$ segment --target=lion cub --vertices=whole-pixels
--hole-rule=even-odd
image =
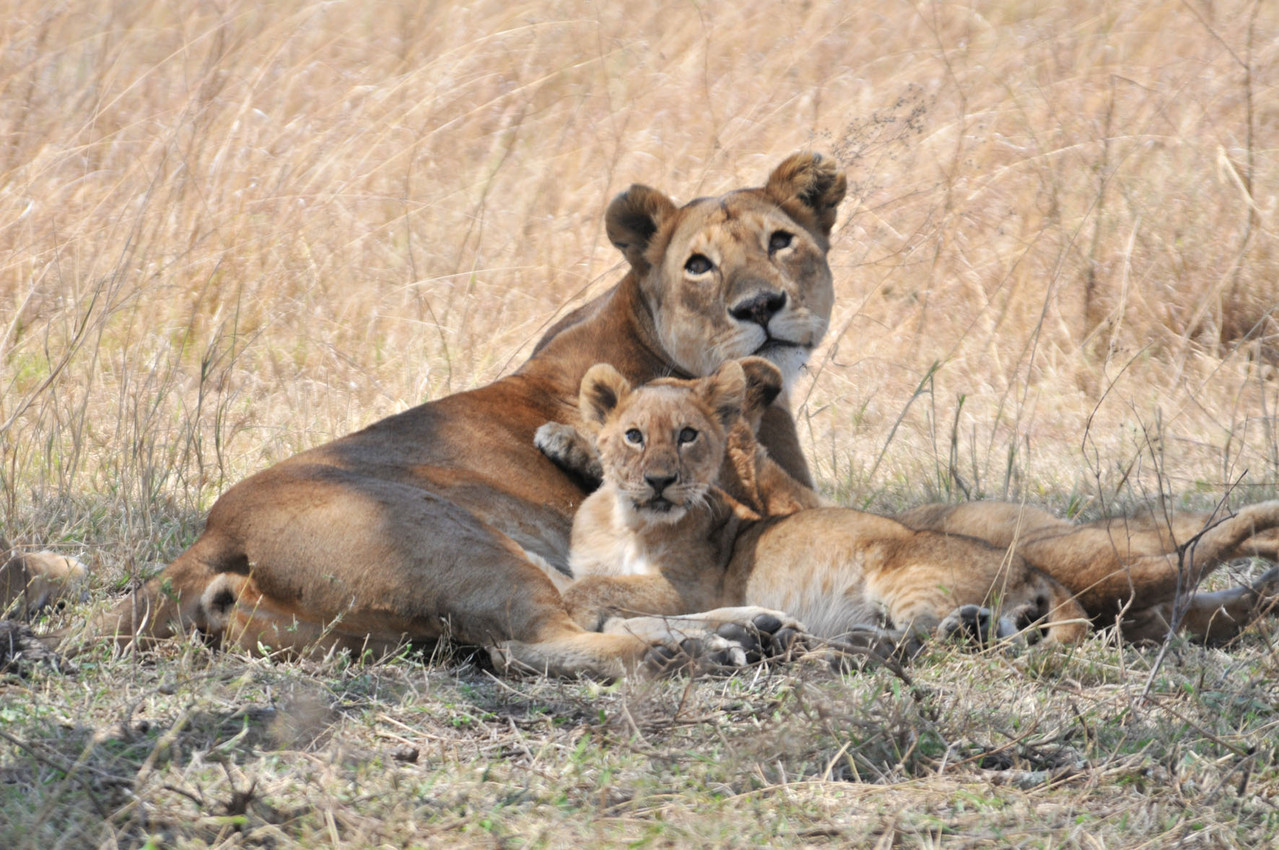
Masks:
[[[585,428],[594,431],[603,483],[581,506],[573,524],[570,563],[575,579],[563,592],[571,613],[584,627],[595,628],[615,613],[681,615],[723,606],[757,606],[784,611],[805,623],[812,634],[832,638],[881,627],[900,637],[978,626],[982,637],[1010,635],[1034,623],[1045,623],[1049,638],[1065,643],[1083,639],[1088,629],[1085,613],[1063,586],[1017,557],[970,538],[910,529],[895,520],[847,508],[821,507],[820,497],[784,473],[755,441],[753,428],[782,385],[777,369],[759,357],[725,364],[711,376],[697,380],[662,379],[635,389],[609,365],[596,365],[584,377],[580,397]],[[538,443],[559,464],[569,466],[592,454],[560,433],[556,441],[539,432]],[[997,609],[999,616],[983,623],[990,613],[978,605]]]
[[[23,553],[13,549],[4,537],[0,534],[0,617],[14,616],[22,620],[29,620],[46,608],[62,604],[68,599],[74,599],[82,590],[87,581],[88,570],[79,560],[47,551]]]
[[[581,386],[580,407],[586,428],[596,431],[594,446],[566,442],[579,448],[574,456],[556,458],[562,465],[597,456],[603,484],[580,506],[573,522],[569,562],[575,581],[563,592],[571,615],[585,628],[598,630],[609,617],[621,614],[682,615],[720,607],[727,556],[742,522],[759,516],[718,489],[717,482],[727,447],[728,428],[741,419],[747,384],[743,366],[733,361],[703,380],[659,379],[636,389],[609,364],[597,364],[586,373]]]

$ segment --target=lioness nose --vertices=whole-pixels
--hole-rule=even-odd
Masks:
[[[678,476],[674,475],[645,475],[645,480],[655,494],[660,495],[670,485],[676,482]]]
[[[739,321],[755,323],[765,327],[773,316],[784,307],[786,300],[785,292],[761,292],[747,298],[733,306],[730,310],[730,314]]]

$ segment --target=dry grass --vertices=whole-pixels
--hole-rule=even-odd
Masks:
[[[60,547],[96,566],[94,600],[181,551],[219,491],[255,469],[420,401],[488,381],[517,363],[549,321],[617,279],[619,259],[600,231],[606,200],[634,180],[661,186],[681,200],[757,181],[787,152],[809,146],[839,155],[855,187],[833,241],[838,313],[796,409],[822,484],[848,502],[886,508],[938,497],[1016,496],[1086,515],[1161,496],[1194,505],[1272,495],[1279,489],[1279,250],[1279,8],[1258,0],[1148,2],[552,4],[183,3],[14,0],[0,21],[0,526],[14,542]],[[300,667],[174,647],[144,661],[90,657],[76,674],[0,684],[2,846],[271,843],[275,845],[669,843],[1153,845],[1251,846],[1276,831],[1274,648],[1264,630],[1228,652],[1179,649],[1147,683],[1153,655],[1094,643],[1069,658],[937,657],[920,665],[920,700],[887,681],[778,670],[763,679],[618,687],[493,681],[466,663]],[[395,761],[396,747],[417,749],[417,762]]]

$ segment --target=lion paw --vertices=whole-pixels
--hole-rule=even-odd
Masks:
[[[793,654],[804,649],[807,643],[805,630],[802,624],[781,612],[762,610],[745,622],[730,622],[720,625],[715,633],[741,646],[745,652],[748,663],[756,663],[765,659],[788,658]]]
[[[534,436],[534,444],[545,456],[563,470],[580,478],[593,489],[599,487],[603,480],[603,471],[601,461],[593,442],[572,425],[555,422],[547,422],[538,428]]]
[[[985,648],[1003,639],[1013,638],[1020,633],[1015,624],[1009,617],[997,617],[990,608],[969,604],[957,609],[940,622],[937,628],[937,635],[945,640],[953,640]]]
[[[686,624],[668,639],[654,645],[647,654],[643,666],[651,674],[664,675],[684,671],[699,673],[718,671],[728,672],[769,659],[786,657],[807,647],[807,637],[802,623],[780,612],[759,608],[720,610],[704,626],[691,628]]]
[[[748,664],[747,651],[741,644],[715,634],[706,634],[693,637],[687,637],[677,643],[659,643],[650,648],[642,663],[642,669],[649,675],[664,677],[684,672],[694,675],[710,671],[738,669]]]
[[[47,664],[57,671],[62,671],[66,668],[60,656],[45,645],[26,624],[13,621],[0,621],[0,674],[14,674],[24,677],[32,667],[39,664]]]

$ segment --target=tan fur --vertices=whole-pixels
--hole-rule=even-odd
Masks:
[[[733,605],[785,610],[818,636],[835,637],[866,627],[882,626],[900,633],[932,633],[955,610],[966,605],[990,606],[1017,628],[1046,619],[1050,638],[1067,643],[1082,639],[1088,632],[1083,610],[1059,583],[1013,556],[971,539],[910,529],[895,520],[845,508],[814,508],[811,491],[784,476],[752,438],[750,403],[743,418],[724,403],[730,434],[716,427],[705,448],[720,450],[717,461],[683,465],[679,475],[693,475],[708,499],[694,500],[675,523],[632,507],[654,470],[665,476],[682,427],[708,427],[715,417],[705,402],[730,375],[738,382],[743,371],[727,363],[713,377],[699,381],[665,380],[634,390],[625,382],[612,381],[607,366],[588,372],[582,392],[584,406],[599,395],[612,402],[587,418],[597,421],[604,485],[585,502],[574,523],[571,561],[577,581],[564,592],[580,624],[596,627],[617,612],[674,615]],[[632,429],[645,435],[644,452],[628,450],[618,437]],[[766,378],[771,366],[753,361],[754,386]],[[728,474],[724,492],[715,486],[722,473]],[[762,518],[749,505],[771,515]],[[761,473],[768,483],[760,490]]]
[[[745,395],[745,378],[741,365],[729,361],[708,378],[697,381],[660,379],[635,390],[611,365],[599,364],[586,373],[581,390],[582,417],[598,429],[597,446],[605,474],[602,486],[585,500],[574,519],[570,563],[575,582],[563,593],[571,615],[586,629],[602,629],[610,618],[634,614],[679,615],[719,608],[724,552],[730,551],[740,519],[727,499],[714,488],[726,447],[727,425],[738,420]]]
[[[124,644],[190,627],[254,648],[258,644],[299,649],[390,647],[405,640],[430,641],[447,634],[463,642],[493,647],[499,662],[563,674],[620,675],[640,662],[651,644],[633,633],[597,634],[575,624],[542,564],[566,570],[572,514],[586,495],[581,482],[551,464],[533,445],[533,431],[544,422],[575,423],[578,386],[590,365],[607,361],[635,384],[666,375],[707,375],[725,361],[758,352],[794,374],[827,329],[833,294],[826,254],[834,212],[845,191],[845,179],[829,159],[800,153],[780,163],[764,185],[678,206],[655,189],[635,185],[612,201],[606,217],[608,235],[630,262],[630,271],[616,287],[558,321],[516,373],[483,387],[423,404],[278,464],[232,487],[212,506],[203,535],[163,572],[94,627]],[[809,476],[788,411],[776,404],[764,414],[763,440],[781,464],[804,481]]]
[[[44,609],[76,596],[83,590],[88,575],[86,566],[77,560],[46,551],[23,553],[13,551],[7,540],[0,539],[0,616],[14,616],[24,620],[32,618]]]
[[[909,527],[970,536],[1016,553],[1072,590],[1098,626],[1119,623],[1127,640],[1161,640],[1176,618],[1185,634],[1200,640],[1219,641],[1233,637],[1279,594],[1279,575],[1273,570],[1256,585],[1212,593],[1194,592],[1202,578],[1225,562],[1248,554],[1274,558],[1275,529],[1279,528],[1279,500],[1248,505],[1233,513],[1214,514],[1190,513],[1109,518],[1085,524],[1071,523],[1041,509],[1012,503],[992,502],[926,505],[897,516]],[[1179,599],[1181,606],[1180,618],[1173,617]]]

